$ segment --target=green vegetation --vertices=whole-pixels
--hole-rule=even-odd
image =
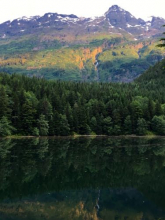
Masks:
[[[0,136],[10,136],[11,135],[13,131],[15,131],[14,127],[10,125],[10,123],[6,117],[4,115],[0,121]]]
[[[72,37],[68,35],[65,36],[65,40],[57,36],[51,38],[47,35],[35,36],[28,35],[14,40],[0,40],[0,72],[15,73],[26,74],[24,75],[42,77],[48,79],[56,79],[78,81],[99,81],[103,82],[114,81],[122,81],[126,82],[132,80],[138,76],[152,65],[161,60],[163,56],[163,48],[155,48],[155,40],[152,39],[143,41],[136,41],[131,38],[130,40],[128,36],[123,36],[116,34],[99,33],[95,34],[88,34],[80,36],[80,35]],[[98,62],[97,69],[96,66],[97,61]]]
[[[13,134],[44,136],[48,135],[67,136],[75,133],[83,135],[95,134],[98,135],[123,135],[130,134],[145,135],[150,133],[160,135],[165,135],[165,98],[164,94],[165,80],[165,59],[147,71],[133,83],[128,84],[108,83],[87,83],[52,81],[48,81],[34,77],[30,78],[23,76],[16,75],[0,74],[0,135],[5,136]]]
[[[157,62],[162,60],[163,54],[163,49],[155,49],[157,45],[153,42],[148,41],[144,43],[140,42],[135,43],[135,42],[129,43],[131,42],[125,43],[122,45],[115,46],[114,48],[106,50],[101,53],[98,58],[99,64],[98,68],[100,75],[100,79],[105,82],[110,81],[120,82],[121,81],[125,82],[132,81],[133,79],[138,77],[142,73]]]

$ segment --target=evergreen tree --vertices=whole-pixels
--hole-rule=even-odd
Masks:
[[[73,116],[72,109],[69,103],[68,102],[66,106],[65,113],[66,117],[69,124],[70,130],[70,132],[73,132],[74,131],[73,122]]]
[[[48,121],[46,119],[45,115],[41,114],[38,120],[37,119],[37,123],[39,131],[39,135],[43,136],[47,136],[48,135],[49,127]],[[37,133],[37,130],[36,131]]]
[[[112,123],[113,125],[112,120],[112,118],[108,116],[109,117],[104,118],[103,121],[103,133],[107,135],[112,135],[113,133],[113,128]]]
[[[28,134],[32,134],[32,131],[35,124],[36,126],[36,109],[34,109],[31,102],[27,100],[26,101],[23,105],[21,111],[22,111],[21,114],[22,125],[21,128],[23,132],[23,133]]]
[[[2,137],[11,135],[15,130],[16,132],[16,129],[12,126],[10,122],[7,118],[8,117],[3,116],[1,120],[0,121],[0,136],[2,136]]]
[[[138,118],[141,118],[143,114],[141,106],[139,102],[137,101],[132,101],[131,105],[130,103],[131,111],[132,126],[133,132],[134,132],[136,131]]]
[[[155,111],[155,115],[159,116],[162,115],[163,111],[162,112],[161,104],[157,101],[156,100]]]
[[[165,119],[161,116],[154,116],[152,120],[152,127],[153,131],[160,135],[165,135]]]
[[[46,120],[48,120],[48,121],[52,119],[53,114],[52,110],[52,106],[49,101],[47,97],[45,97],[39,101],[38,106],[38,114],[42,114],[45,115]]]
[[[121,117],[120,113],[118,109],[115,109],[113,112],[113,118],[112,116],[114,125],[116,125],[120,126],[121,124]]]
[[[125,134],[132,134],[132,123],[130,115],[129,115],[125,118],[124,123],[124,128]]]
[[[151,121],[155,113],[155,108],[153,100],[149,99],[148,102],[147,108],[145,113],[145,117],[147,121],[148,120]]]
[[[0,119],[4,116],[8,117],[11,111],[9,107],[9,99],[4,87],[2,86],[0,86]]]
[[[32,132],[32,135],[35,136],[39,136],[40,132],[38,128],[36,127],[35,126]]]
[[[68,122],[68,121],[65,115],[59,114],[59,126],[58,124],[59,128],[59,135],[64,136],[68,136],[70,133],[70,128]]]
[[[113,134],[116,135],[121,135],[121,127],[119,125],[115,125],[113,129]]]
[[[90,125],[93,132],[94,131],[96,134],[97,132],[97,122],[96,117],[93,116],[90,121]]]
[[[146,135],[147,131],[147,124],[145,120],[146,119],[140,118],[139,117],[137,124],[137,130],[136,131],[137,135]]]

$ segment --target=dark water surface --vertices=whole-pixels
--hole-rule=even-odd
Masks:
[[[76,139],[62,138],[38,138],[34,139],[0,139],[0,220],[44,220],[48,219],[53,220],[155,220],[161,220],[165,219],[165,138],[159,138],[150,139],[142,138],[127,138],[123,139],[117,138],[80,138]]]

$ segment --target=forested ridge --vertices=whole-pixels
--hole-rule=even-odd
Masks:
[[[87,135],[93,134],[102,135],[123,135],[134,134],[141,135],[152,134],[165,135],[165,97],[164,93],[165,83],[165,59],[147,71],[133,83],[126,84],[122,83],[92,83],[52,81],[48,81],[34,77],[30,78],[14,74],[10,75],[3,73],[0,74],[0,136],[5,136],[14,134],[23,135],[29,135],[42,136],[51,135],[64,136],[76,134]]]

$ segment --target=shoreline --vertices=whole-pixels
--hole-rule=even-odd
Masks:
[[[5,139],[26,139],[24,138],[31,139],[37,138],[42,139],[42,138],[55,139],[68,139],[85,138],[115,138],[113,139],[118,138],[165,138],[165,136],[155,135],[147,135],[143,136],[131,135],[122,135],[116,136],[100,135],[78,135],[62,136],[23,136],[11,135],[13,136],[0,137],[0,140]]]

